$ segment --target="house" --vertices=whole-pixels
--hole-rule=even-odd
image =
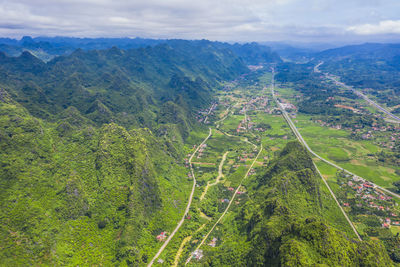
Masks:
[[[210,243],[208,245],[212,247],[215,247],[216,245],[216,243],[218,239],[214,237]]]
[[[167,233],[166,232],[162,232],[156,237],[158,241],[164,241],[166,238]]]
[[[383,228],[389,228],[390,226],[390,224],[384,223],[382,225]]]
[[[392,225],[400,226],[400,222],[399,221],[396,221],[392,222]]]
[[[234,188],[233,187],[229,187],[228,190],[230,191],[234,191]]]
[[[163,259],[158,259],[158,261],[157,262],[161,264],[165,262],[164,261]]]
[[[348,203],[343,203],[343,206],[348,207],[351,205]]]
[[[367,183],[365,183],[364,182],[363,187],[368,188],[373,188],[373,186]]]
[[[200,260],[204,255],[203,256],[203,251],[199,249],[198,249],[194,251],[192,255],[194,256],[191,256],[197,260]]]

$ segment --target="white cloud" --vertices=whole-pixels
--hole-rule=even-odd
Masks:
[[[226,41],[258,41],[281,40],[333,40],[347,35],[362,36],[359,32],[366,32],[365,27],[369,30],[374,27],[375,22],[391,20],[395,22],[400,18],[400,0],[245,0],[203,0],[199,1],[183,0],[33,0],[0,0],[0,36],[13,37],[20,37],[24,35],[41,36],[115,37],[175,38],[194,39],[206,39]],[[348,25],[361,25],[351,27]]]
[[[385,21],[381,21],[377,24],[365,24],[353,26],[347,28],[348,31],[353,32],[360,35],[366,35],[387,34],[400,34],[400,20],[383,20]]]

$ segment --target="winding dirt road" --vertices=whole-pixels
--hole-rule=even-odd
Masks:
[[[212,186],[213,186],[219,183],[221,178],[224,177],[222,170],[224,163],[229,152],[228,150],[223,156],[221,161],[219,165],[218,171],[218,175],[215,182],[213,183],[209,183],[208,181],[206,187],[204,191],[200,197],[200,201],[203,200],[207,192],[209,187]]]
[[[256,161],[261,153],[264,147],[260,146],[260,149],[257,155],[253,161],[251,165],[245,175],[242,179],[240,183],[236,189],[233,195],[230,200],[228,205],[224,211],[216,222],[210,230],[204,237],[201,242],[196,248],[195,251],[199,249],[202,246],[214,229],[220,222],[226,214],[227,213],[237,194],[237,193],[242,185],[243,181],[247,178]],[[190,262],[192,258],[193,252],[192,252],[189,257],[186,261],[185,265],[186,265]]]

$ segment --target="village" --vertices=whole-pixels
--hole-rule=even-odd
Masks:
[[[340,201],[342,206],[354,217],[361,218],[366,215],[369,216],[374,216],[379,219],[380,228],[388,228],[400,226],[400,209],[397,202],[390,196],[389,196],[369,182],[357,176],[353,176],[349,180],[338,179],[338,184],[340,185],[340,189],[337,193],[338,198]],[[350,178],[348,175],[345,175],[346,178]],[[394,231],[397,232],[400,228],[398,228]]]

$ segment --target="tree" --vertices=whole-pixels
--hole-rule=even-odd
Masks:
[[[397,192],[400,192],[400,181],[396,181],[392,183],[397,189]]]

